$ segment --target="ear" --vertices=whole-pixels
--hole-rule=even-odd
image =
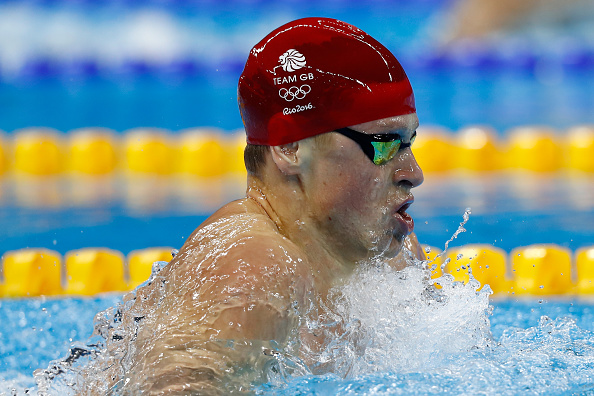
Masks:
[[[298,153],[300,146],[299,142],[295,142],[278,146],[271,146],[270,149],[273,161],[281,172],[286,175],[293,175],[299,173],[300,167],[300,156]]]

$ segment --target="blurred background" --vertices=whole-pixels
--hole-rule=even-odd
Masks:
[[[560,128],[594,120],[591,75],[594,62],[593,8],[583,1],[565,10],[535,10],[517,23],[511,14],[505,29],[494,27],[488,32],[465,32],[459,27],[481,17],[480,12],[455,13],[462,3],[479,4],[478,10],[485,9],[490,1],[421,0],[413,2],[401,0],[381,0],[362,2],[335,0],[324,2],[305,0],[280,2],[263,0],[199,1],[133,1],[40,0],[36,1],[0,1],[0,104],[1,128],[7,131],[33,126],[52,127],[62,131],[89,126],[104,126],[118,131],[141,126],[160,127],[175,130],[199,126],[216,126],[230,131],[242,126],[236,107],[236,84],[249,50],[266,34],[287,21],[306,16],[327,16],[344,20],[365,30],[393,51],[406,69],[414,86],[421,122],[456,128],[475,123],[485,123],[499,129],[536,122]]]
[[[443,136],[436,146],[424,146],[419,132],[419,159],[426,169],[426,183],[416,191],[417,201],[411,210],[417,221],[417,232],[424,243],[441,247],[455,231],[467,206],[474,210],[461,243],[491,243],[506,249],[537,242],[557,243],[574,249],[593,242],[594,165],[573,166],[572,158],[593,159],[594,91],[594,2],[571,0],[548,1],[468,0],[285,1],[259,0],[149,0],[73,1],[59,0],[0,1],[0,129],[4,131],[0,138],[0,252],[28,247],[46,247],[62,253],[82,247],[103,246],[124,251],[153,246],[179,247],[199,223],[225,201],[243,196],[246,178],[240,169],[242,123],[237,110],[236,85],[250,48],[271,30],[293,19],[309,16],[335,17],[363,29],[387,46],[399,58],[414,87],[419,119],[428,136]],[[479,166],[455,162],[479,139]],[[100,171],[85,171],[76,158],[92,160],[97,150],[108,150],[98,157]],[[506,160],[487,167],[489,154]],[[529,132],[512,132],[524,126],[533,126]],[[576,154],[566,154],[576,147],[586,148]],[[471,126],[479,127],[473,132],[461,133]],[[569,137],[579,142],[568,146]],[[92,142],[96,150],[85,151]],[[584,125],[580,133],[571,130]]]

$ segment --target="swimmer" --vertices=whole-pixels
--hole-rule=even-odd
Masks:
[[[296,356],[306,369],[315,373],[332,371],[332,363],[316,361],[327,342],[325,330],[308,328],[304,323],[331,316],[330,290],[338,287],[352,276],[358,265],[375,260],[387,261],[398,270],[408,265],[403,250],[418,258],[425,258],[413,231],[414,223],[407,211],[414,199],[411,190],[422,183],[424,177],[411,151],[418,124],[412,88],[402,67],[391,52],[360,29],[335,19],[307,18],[288,23],[269,34],[251,50],[238,84],[238,101],[247,137],[245,161],[248,172],[246,197],[223,206],[195,230],[178,253],[151,284],[139,289],[130,312],[135,313],[134,321],[139,323],[131,351],[126,357],[117,389],[127,394],[224,394],[234,391],[250,392],[250,384],[271,381],[264,374],[276,356]],[[342,331],[340,322],[330,329],[329,333]]]
[[[468,39],[479,39],[494,33],[516,28],[526,24],[532,15],[540,15],[544,22],[550,22],[556,18],[566,23],[574,18],[571,14],[579,14],[588,13],[588,9],[592,9],[594,1],[589,0],[457,0],[452,3],[452,7],[448,12],[446,25],[439,40],[445,44],[449,44]]]

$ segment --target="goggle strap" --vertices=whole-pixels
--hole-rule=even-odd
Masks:
[[[366,156],[373,162],[374,162],[375,153],[375,149],[370,142],[363,142],[367,144],[365,144],[361,141],[359,137],[362,133],[347,127],[339,128],[334,131],[346,136],[356,142],[361,148]]]

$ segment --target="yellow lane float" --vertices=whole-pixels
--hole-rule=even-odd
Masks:
[[[110,249],[100,248],[86,248],[68,252],[65,257],[67,278],[66,281],[66,293],[70,295],[79,295],[88,296],[106,292],[127,290],[127,286],[124,280],[124,257],[122,253]]]
[[[562,150],[557,137],[555,131],[547,127],[527,126],[513,129],[509,132],[508,143],[508,163],[511,168],[536,172],[552,172],[560,169],[562,162]]]
[[[514,249],[511,253],[511,257],[512,269],[515,282],[513,290],[517,296],[525,294],[534,295],[558,295],[570,293],[573,287],[571,279],[571,253],[568,249],[552,244],[547,244],[543,245],[538,244]]]
[[[109,174],[118,169],[120,158],[124,169],[137,173],[167,175],[176,172],[203,177],[217,177],[230,173],[245,174],[243,162],[243,150],[245,146],[245,136],[243,130],[227,133],[217,128],[203,127],[175,132],[156,128],[136,128],[124,132],[121,138],[112,131],[101,128],[85,128],[72,131],[64,136],[68,144],[64,149],[62,135],[49,128],[27,128],[13,132],[4,139],[0,138],[0,174],[11,168],[17,172],[35,175],[52,175],[67,170],[84,174],[97,175]],[[523,170],[535,172],[553,172],[566,169],[592,173],[594,169],[594,125],[583,125],[568,129],[562,141],[555,131],[549,127],[529,126],[518,127],[507,131],[505,141],[500,141],[495,130],[487,126],[470,126],[453,133],[439,126],[422,126],[418,128],[418,135],[412,150],[422,169],[427,173],[460,170],[474,172],[509,170]]]
[[[210,177],[221,176],[227,172],[228,160],[228,155],[225,149],[225,145],[222,138],[223,136],[222,132],[216,129],[197,128],[181,132],[179,136],[179,145],[178,168],[180,172],[203,177]]]
[[[594,125],[588,126],[579,126],[569,129],[566,136],[566,141],[565,164],[567,168],[585,172],[594,172]]]
[[[51,250],[36,248],[8,251],[3,256],[3,281],[0,285],[0,296],[19,297],[66,294],[88,296],[106,292],[131,290],[149,278],[155,261],[169,262],[172,256],[170,247],[156,247],[132,251],[128,255],[128,276],[126,276],[124,255],[118,251],[105,248],[88,248],[71,251],[66,254],[64,272],[60,254]],[[495,294],[536,296],[575,295],[594,296],[594,245],[576,250],[574,266],[576,273],[572,274],[572,255],[568,249],[552,244],[539,244],[516,248],[508,255],[498,248],[485,244],[477,244],[448,249],[447,256],[450,260],[445,270],[454,276],[455,280],[468,282],[468,268],[481,284],[489,284]],[[438,248],[424,246],[432,279],[441,277],[441,265],[445,260]],[[572,283],[572,275],[577,280],[577,284]],[[67,281],[63,289],[63,277]]]
[[[59,253],[45,249],[21,249],[23,250],[8,251],[3,256],[3,270],[4,280],[3,295],[6,297],[30,297],[44,295],[58,295],[64,293],[61,285],[62,275],[62,259]]]
[[[419,127],[417,131],[417,137],[412,147],[412,151],[417,161],[424,172],[441,172],[451,170],[454,163],[455,155],[454,136],[446,129],[436,126],[427,126],[425,127]]]
[[[118,156],[117,151],[118,143],[113,131],[102,128],[83,128],[72,131],[68,134],[69,164],[69,170],[83,174],[94,175],[104,175],[113,172],[117,166]]]
[[[174,152],[170,135],[163,130],[152,128],[137,128],[125,132],[124,139],[125,157],[127,169],[134,173],[145,173],[161,175],[168,175],[174,170]]]
[[[43,176],[56,174],[61,172],[64,167],[64,150],[61,136],[59,135],[57,131],[49,128],[27,128],[14,132],[13,142],[14,150],[14,169],[18,172],[26,174]]]
[[[155,247],[153,248],[148,248],[140,250],[136,250],[129,253],[128,258],[129,279],[128,286],[129,289],[133,289],[150,278],[152,271],[153,264],[158,261],[164,261],[169,262],[172,258],[172,248],[164,247]]]
[[[230,135],[227,141],[227,146],[226,144],[227,151],[228,171],[235,174],[242,175],[246,174],[246,171],[244,163],[244,152],[246,145],[246,139],[244,129],[237,131]]]
[[[506,270],[507,266],[506,253],[502,250],[493,246],[485,244],[476,244],[451,249],[448,253],[448,257],[450,261],[447,266],[447,271],[454,276],[455,280],[465,282],[469,282],[469,271],[471,271],[473,277],[482,284],[480,285],[489,284],[494,293],[498,294],[503,293],[509,293],[511,285],[507,277]]]
[[[576,251],[576,263],[577,293],[580,295],[594,295],[594,247],[584,247]]]
[[[455,167],[473,172],[493,171],[501,169],[502,163],[502,151],[497,140],[495,130],[486,126],[471,126],[461,130],[456,134],[457,154],[454,159]]]

